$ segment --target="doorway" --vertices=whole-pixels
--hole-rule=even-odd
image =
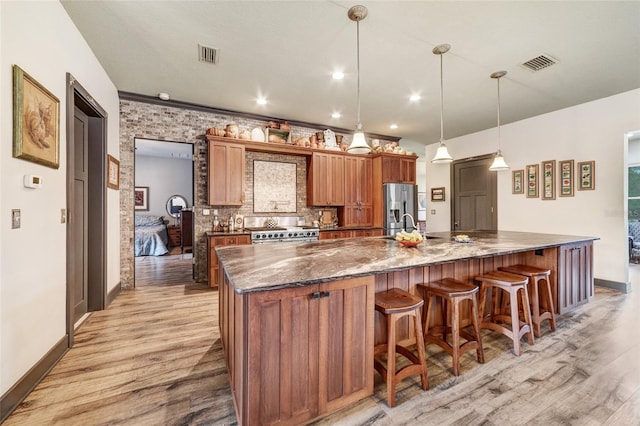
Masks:
[[[157,285],[159,276],[176,276],[176,280],[164,280],[165,285],[173,283],[184,283],[185,278],[193,280],[195,265],[192,251],[194,230],[193,225],[194,179],[193,144],[189,143],[135,138],[134,172],[134,194],[138,196],[134,201],[134,287],[149,285]],[[159,224],[154,230],[147,227],[146,223]]]
[[[107,113],[71,74],[67,74],[67,213],[68,222],[67,229],[67,322],[68,346],[73,347],[75,331],[89,312],[105,309],[106,296],[106,187]]]
[[[489,170],[494,155],[488,155],[453,161],[452,166],[452,221],[452,230],[497,230],[497,178],[496,173]]]

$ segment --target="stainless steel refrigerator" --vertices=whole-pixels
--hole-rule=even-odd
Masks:
[[[417,221],[417,186],[412,184],[388,183],[383,185],[384,215],[384,221],[385,235],[394,235],[403,229],[409,233],[414,229],[412,221],[406,214],[411,215],[414,221],[416,226],[418,226]]]

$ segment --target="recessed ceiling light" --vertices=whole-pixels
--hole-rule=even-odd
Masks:
[[[339,112],[333,112],[331,116],[331,117],[336,119],[341,117],[341,113]]]
[[[418,94],[414,94],[410,96],[409,100],[412,102],[416,102],[420,100],[421,98],[422,97]]]
[[[392,129],[397,129],[398,127],[398,125],[394,123],[393,123],[389,126],[391,130]]]
[[[267,100],[264,98],[261,97],[256,100],[257,105],[258,104],[261,105],[265,105],[267,104]]]
[[[332,78],[336,80],[340,80],[344,78],[344,73],[340,71],[336,71],[332,73]]]
[[[159,99],[164,100],[166,100],[165,101],[170,99],[170,97],[168,93],[167,93],[162,92],[158,94]]]

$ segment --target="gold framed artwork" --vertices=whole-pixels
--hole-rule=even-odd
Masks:
[[[445,188],[443,187],[439,187],[435,188],[431,188],[431,201],[445,201]]]
[[[134,192],[134,210],[149,211],[149,187],[143,187],[135,187]]]
[[[520,169],[522,170],[513,170],[512,173],[512,194],[524,194],[524,170]]]
[[[109,154],[107,157],[107,187],[117,190],[119,189],[119,181],[120,165],[119,161]]]
[[[595,161],[586,161],[584,162],[578,162],[578,190],[595,190]]]
[[[541,162],[542,174],[542,194],[541,196],[542,200],[555,200],[556,196],[555,195],[556,188],[555,181],[555,176],[556,160],[549,160]]]
[[[526,198],[538,198],[538,184],[539,164],[534,164],[525,166],[527,183],[527,187]]]
[[[59,131],[60,103],[57,97],[50,92],[17,65],[13,65],[13,157],[37,163],[55,169],[59,169]]]
[[[564,161],[559,161],[559,165],[558,169],[559,175],[559,197],[569,197],[574,196],[574,160],[562,160]]]

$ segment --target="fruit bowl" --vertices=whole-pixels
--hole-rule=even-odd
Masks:
[[[398,241],[399,244],[406,247],[415,247],[421,243],[422,243],[423,240],[417,241],[406,241],[402,240],[404,241]]]

